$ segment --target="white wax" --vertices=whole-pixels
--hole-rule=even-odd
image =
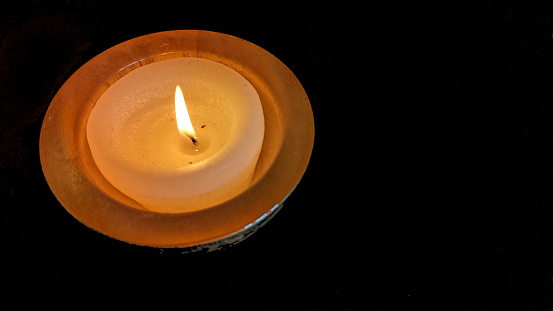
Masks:
[[[87,125],[87,137],[93,158],[100,171],[111,184],[149,210],[170,213],[200,210],[223,202],[239,194],[249,186],[262,144],[264,133],[264,118],[259,96],[251,84],[237,72],[222,64],[199,58],[180,58],[149,64],[134,70],[110,86],[97,102],[90,115]],[[175,89],[178,84],[182,90],[184,97],[197,138],[199,151],[195,151],[191,140],[184,139],[178,130],[175,118]]]

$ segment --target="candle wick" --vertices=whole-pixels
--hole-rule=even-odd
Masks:
[[[194,145],[196,145],[197,141],[195,137],[191,135],[187,135],[189,134],[185,135],[188,136],[191,140]]]
[[[196,152],[199,151],[196,138],[192,136],[189,137],[191,138],[194,148],[194,149]]]

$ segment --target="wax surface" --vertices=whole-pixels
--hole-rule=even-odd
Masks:
[[[111,184],[149,210],[174,213],[192,211],[207,208],[223,202],[239,194],[249,186],[262,144],[264,131],[263,113],[258,94],[250,83],[235,71],[228,67],[212,61],[198,58],[180,58],[149,64],[134,70],[110,86],[97,102],[90,115],[87,125],[87,136],[93,158],[100,171]],[[181,136],[176,125],[174,99],[176,84],[181,87],[198,141],[196,146]]]

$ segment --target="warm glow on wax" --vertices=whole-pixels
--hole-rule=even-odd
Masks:
[[[186,136],[190,138],[194,142],[196,138],[195,132],[191,123],[190,117],[185,103],[183,94],[180,87],[177,85],[175,93],[175,108],[176,118],[177,124],[179,131],[183,137]]]

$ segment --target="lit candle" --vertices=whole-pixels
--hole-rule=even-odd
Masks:
[[[80,222],[101,233],[125,242],[156,247],[188,247],[211,250],[243,240],[275,215],[299,182],[308,165],[314,141],[314,126],[312,110],[305,91],[293,73],[278,59],[258,46],[236,37],[214,32],[194,30],[177,30],[143,36],[119,44],[94,57],[75,72],[63,85],[52,100],[43,121],[40,137],[40,159],[46,181],[63,207]],[[179,129],[175,111],[185,107],[189,113],[190,126]],[[175,108],[175,94],[180,101],[177,85],[182,88],[184,105]]]
[[[227,66],[205,59],[188,57],[168,60],[146,65],[130,72],[108,88],[99,99],[90,114],[87,126],[87,136],[92,156],[99,170],[111,184],[149,210],[172,213],[200,210],[223,202],[244,191],[250,184],[261,148],[264,134],[264,118],[260,99],[254,87],[242,76]]]

